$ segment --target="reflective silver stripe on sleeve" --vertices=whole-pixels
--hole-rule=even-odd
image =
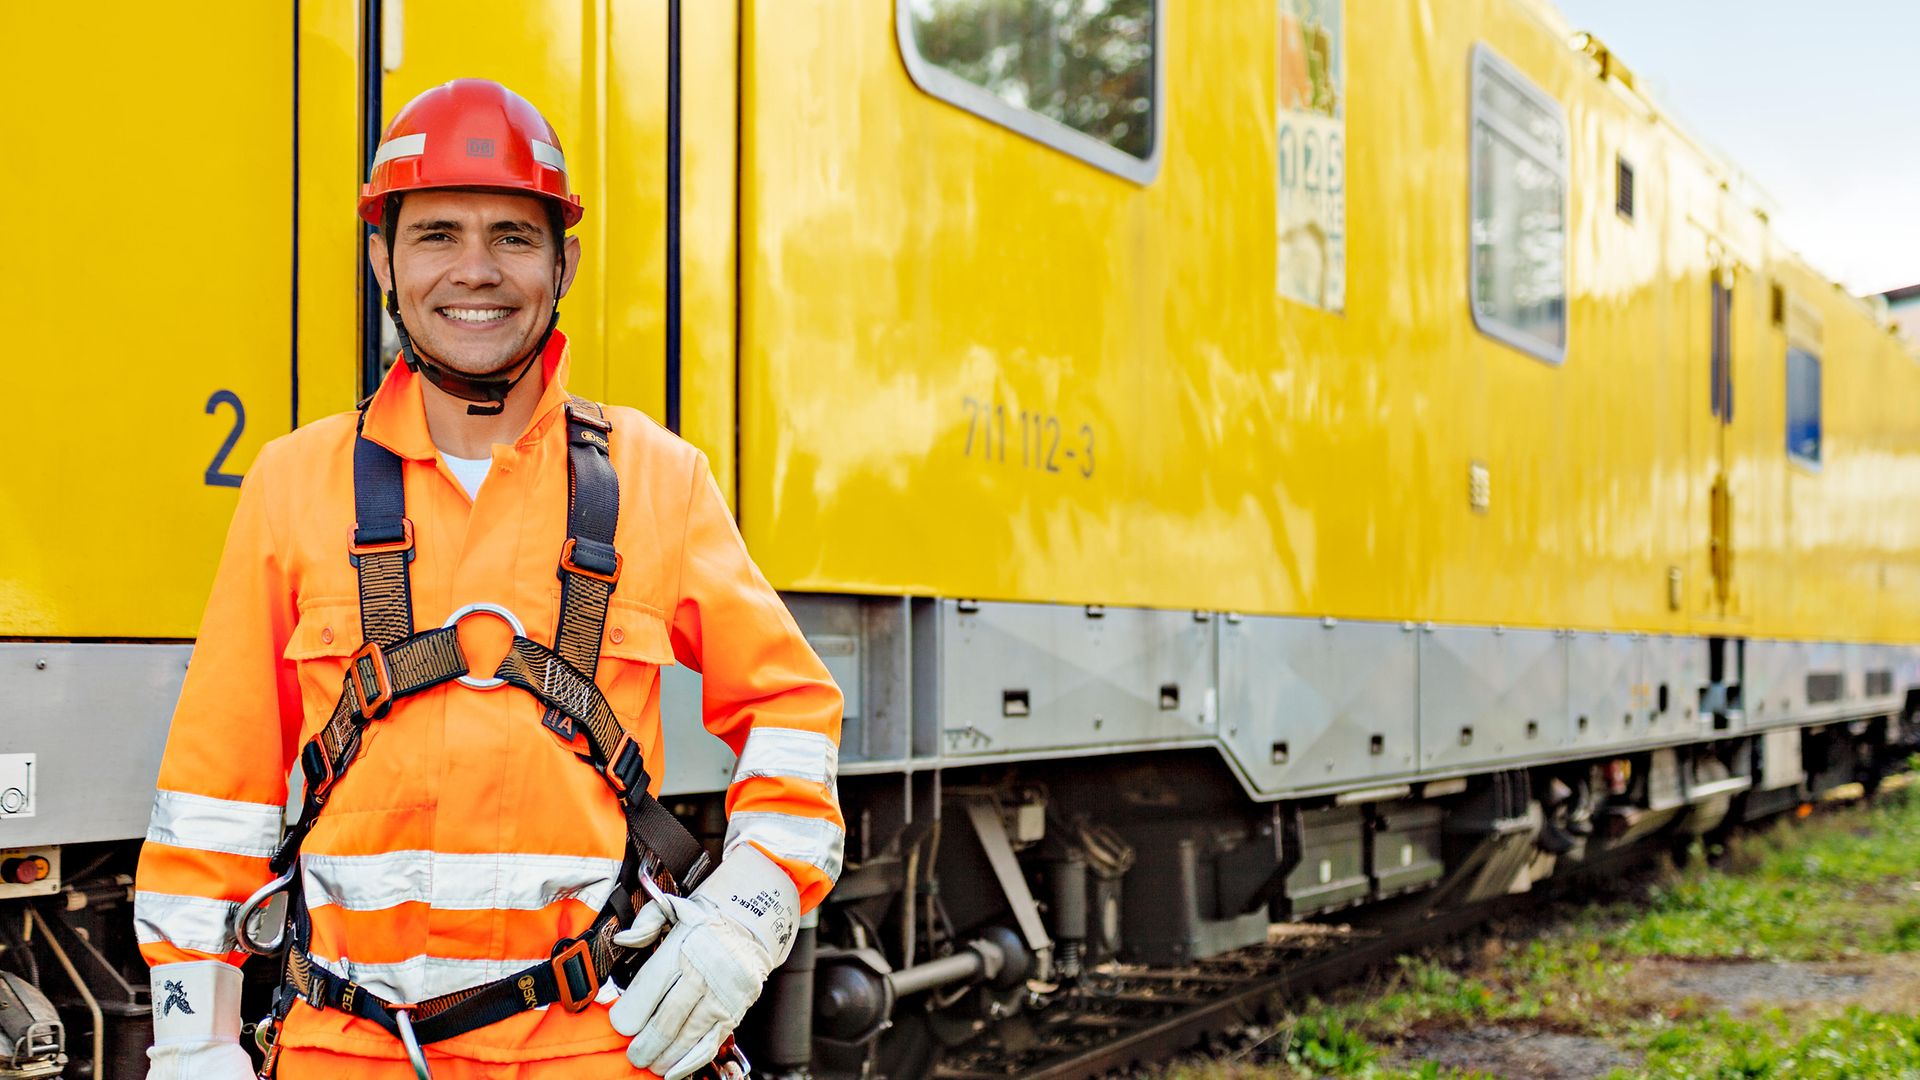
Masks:
[[[204,897],[135,891],[134,920],[137,941],[141,944],[167,943],[179,948],[213,954],[225,954],[237,948],[228,925],[239,903]]]
[[[422,954],[394,963],[358,963],[348,959],[313,956],[314,961],[334,974],[351,980],[385,999],[400,1001],[420,1001],[491,982],[548,960],[545,956],[520,959],[453,959]]]
[[[566,169],[564,157],[559,148],[538,140],[530,140],[530,144],[532,155],[536,162],[565,173]]]
[[[281,805],[234,801],[162,789],[156,792],[147,838],[151,842],[192,849],[264,858],[271,854],[280,837],[285,808]]]
[[[826,819],[769,812],[742,812],[730,815],[724,847],[730,849],[741,841],[752,840],[773,855],[808,863],[822,870],[830,880],[837,881],[842,868],[844,843],[844,833],[836,824]]]
[[[834,741],[823,733],[797,729],[756,726],[749,733],[733,775],[733,782],[759,777],[806,780],[832,787],[837,785],[838,748]]]
[[[397,158],[417,156],[424,154],[427,136],[424,132],[410,135],[399,136],[382,143],[375,154],[370,170]]]
[[[575,899],[596,911],[606,903],[615,888],[622,863],[617,860],[569,856],[507,853],[453,854],[414,850],[361,856],[303,855],[301,860],[306,901],[311,909],[332,905],[355,911],[376,911],[411,902],[426,903],[439,910],[537,910],[566,899]]]

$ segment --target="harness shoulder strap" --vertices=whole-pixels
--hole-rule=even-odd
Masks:
[[[362,429],[366,413],[362,412],[356,431],[353,462],[356,522],[348,557],[357,570],[364,640],[389,647],[412,635],[413,621],[408,567],[415,556],[412,522],[406,517],[402,459],[396,453],[364,436]]]
[[[568,536],[561,553],[557,575],[561,582],[561,602],[553,649],[573,668],[591,680],[597,669],[608,606],[621,570],[621,560],[614,546],[619,504],[619,482],[608,455],[611,426],[599,404],[575,396],[565,405],[569,478]],[[576,732],[574,720],[558,709],[548,707],[542,722],[563,738],[572,739]]]

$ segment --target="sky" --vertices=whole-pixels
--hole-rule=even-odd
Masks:
[[[1637,83],[1693,136],[1739,168],[1768,197],[1771,220],[1784,240],[1823,273],[1860,295],[1920,283],[1920,0],[1553,0],[1575,28],[1592,32],[1634,73]]]

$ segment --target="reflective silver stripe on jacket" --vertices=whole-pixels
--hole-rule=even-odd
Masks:
[[[285,810],[282,805],[235,801],[163,789],[156,791],[147,837],[148,841],[184,848],[263,858],[271,854],[280,837]]]
[[[310,910],[333,904],[346,910],[375,911],[410,902],[426,903],[439,910],[537,910],[566,899],[576,899],[596,911],[605,904],[615,888],[622,865],[620,860],[571,856],[510,853],[448,853],[414,850],[360,856],[301,855],[303,887]]]
[[[832,787],[837,785],[838,748],[834,741],[821,732],[777,727],[755,726],[750,731],[734,771],[732,782],[761,777],[806,780]]]
[[[832,880],[837,881],[842,868],[845,833],[834,823],[826,819],[770,812],[740,811],[730,815],[724,847],[728,849],[743,841],[752,840],[772,855],[807,863],[819,868]]]
[[[182,949],[220,955],[233,951],[237,947],[228,926],[239,903],[202,897],[143,891],[135,891],[134,922],[137,942],[142,945],[166,943]]]

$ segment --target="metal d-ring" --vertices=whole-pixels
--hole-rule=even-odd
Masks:
[[[467,617],[477,614],[488,614],[499,618],[507,623],[516,637],[525,637],[525,629],[520,620],[507,608],[497,604],[480,602],[468,604],[455,610],[442,625],[443,628],[453,627]],[[505,680],[497,677],[476,677],[469,674],[457,677],[460,683],[476,690],[490,690],[505,685]]]
[[[284,943],[285,933],[284,920],[279,934],[270,942],[262,943],[252,936],[250,925],[261,907],[273,897],[288,887],[294,877],[295,871],[291,869],[270,881],[257,890],[236,909],[232,917],[231,931],[239,948],[246,953],[259,956],[270,956],[278,953]]]

